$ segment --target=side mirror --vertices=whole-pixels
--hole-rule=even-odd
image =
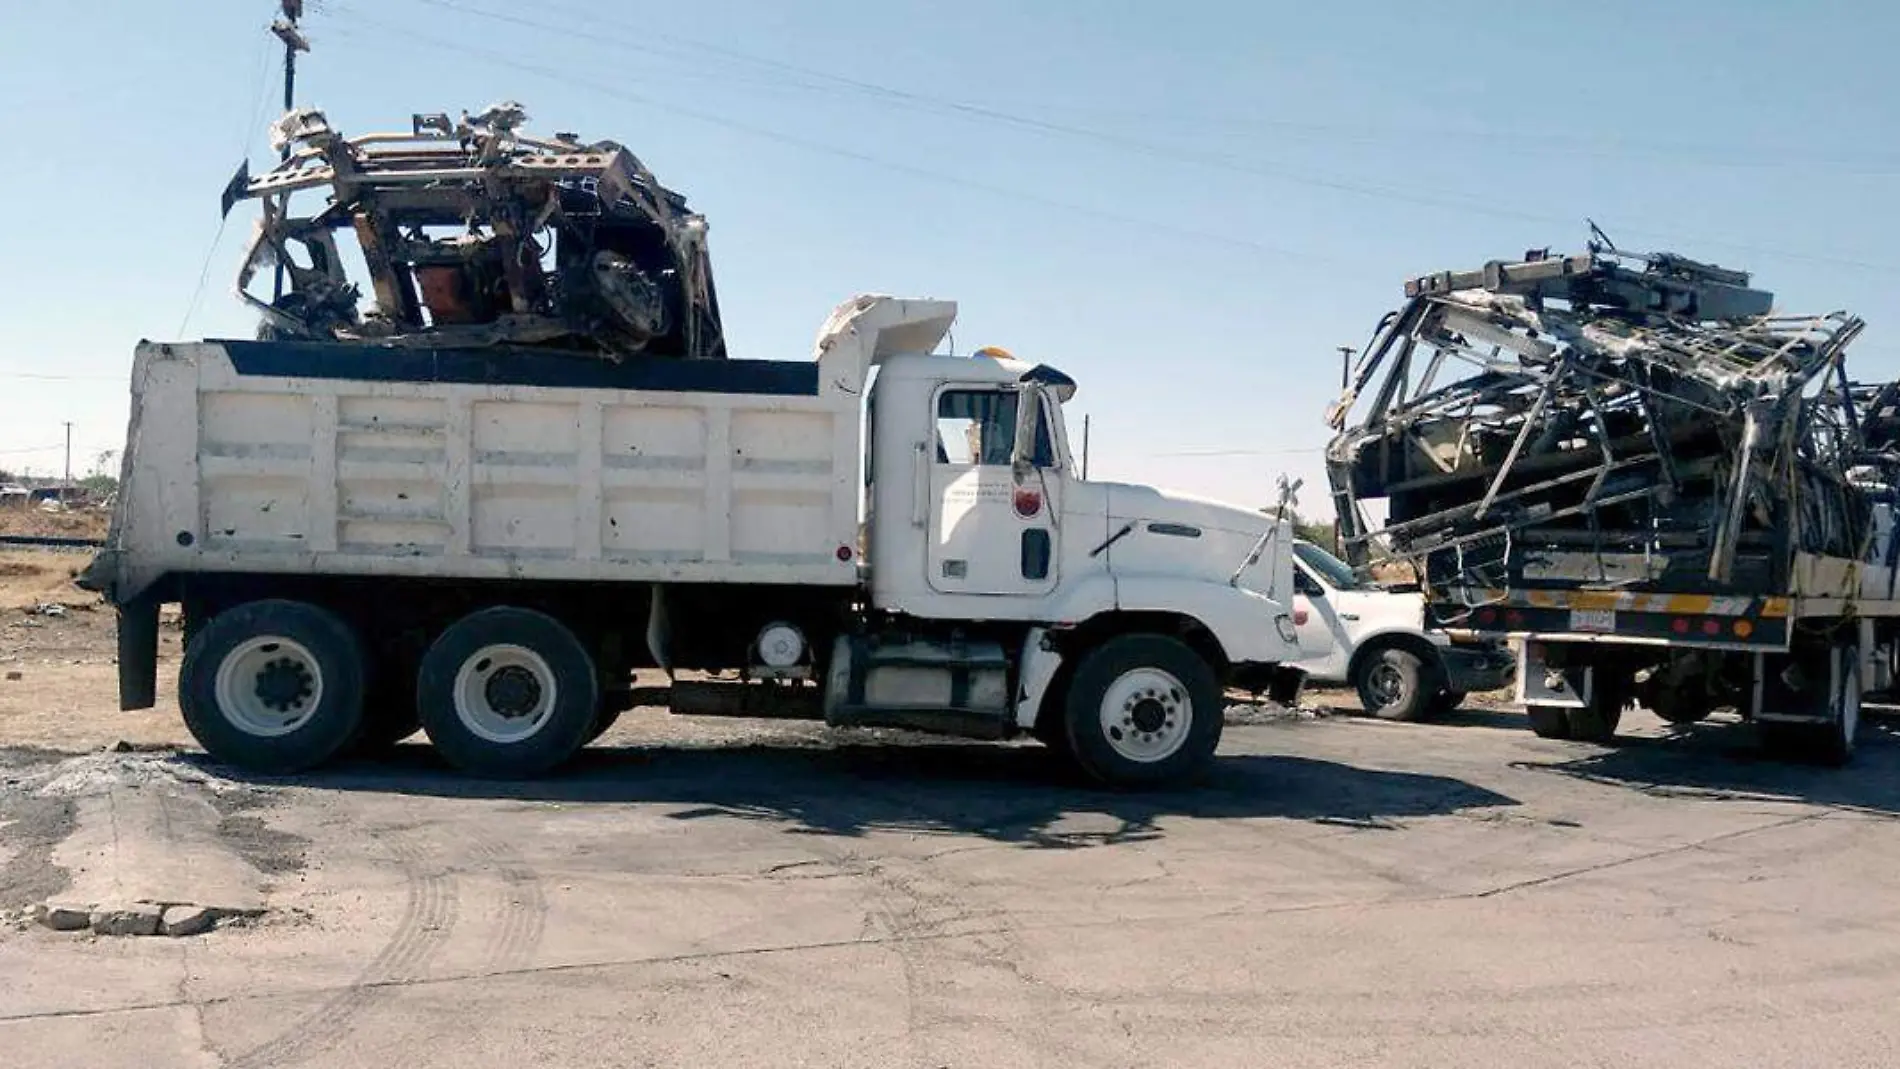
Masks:
[[[1040,414],[1040,390],[1032,383],[1022,383],[1016,389],[1016,415],[1011,456],[1011,468],[1019,480],[1027,476],[1034,467],[1038,426]]]

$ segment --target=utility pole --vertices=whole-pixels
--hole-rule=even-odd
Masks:
[[[309,52],[309,42],[302,34],[298,25],[303,11],[303,0],[279,0],[282,17],[273,21],[270,30],[284,45],[283,78],[283,109],[286,114],[294,108],[294,92],[297,52]],[[282,298],[284,288],[285,268],[280,257],[274,269],[273,299]],[[287,141],[280,153],[280,162],[288,161],[290,148]]]
[[[1084,414],[1081,467],[1081,479],[1086,482],[1088,478],[1089,460],[1090,420],[1089,414]]]
[[[72,482],[71,473],[71,441],[72,421],[64,421],[65,433],[65,447],[64,478],[61,493],[62,501]]]

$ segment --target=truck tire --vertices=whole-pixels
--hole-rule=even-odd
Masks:
[[[1064,723],[1068,756],[1093,779],[1115,786],[1150,786],[1183,779],[1206,767],[1219,744],[1224,722],[1223,691],[1211,666],[1188,646],[1172,637],[1136,633],[1110,639],[1081,657],[1066,696]]]
[[[1661,666],[1635,689],[1635,697],[1640,704],[1665,722],[1676,725],[1687,725],[1697,723],[1707,718],[1719,704],[1715,696],[1709,692],[1708,683],[1698,663],[1680,660]]]
[[[1570,722],[1564,707],[1532,704],[1526,706],[1526,715],[1534,734],[1541,738],[1567,741],[1570,737]]]
[[[1379,718],[1398,721],[1415,721],[1423,718],[1431,712],[1435,696],[1442,690],[1441,673],[1436,666],[1409,649],[1395,645],[1380,645],[1363,652],[1353,671],[1353,684],[1367,713]]]
[[[540,612],[516,607],[495,607],[472,613],[448,627],[425,653],[417,676],[417,704],[424,730],[439,753],[453,766],[474,775],[497,778],[523,778],[543,773],[566,761],[589,740],[599,720],[599,683],[593,660],[581,642],[562,623]]]
[[[1828,724],[1822,725],[1817,740],[1817,761],[1830,766],[1843,766],[1851,761],[1856,748],[1860,719],[1863,685],[1860,674],[1858,647],[1844,645],[1839,652],[1842,663],[1842,684],[1831,711],[1834,715]]]
[[[1605,743],[1612,739],[1619,724],[1622,711],[1620,707],[1606,707],[1597,702],[1587,707],[1566,709],[1565,712],[1569,727],[1569,738],[1578,741]]]
[[[1443,716],[1457,711],[1468,697],[1468,692],[1455,690],[1442,690],[1433,699],[1430,705],[1429,712],[1431,716]]]
[[[1596,680],[1591,689],[1590,701],[1586,706],[1569,708],[1565,713],[1569,726],[1569,739],[1606,744],[1613,738],[1628,700],[1631,684],[1630,677],[1599,667]]]
[[[179,702],[187,727],[211,756],[250,771],[289,774],[313,768],[336,756],[357,736],[363,713],[366,667],[360,642],[352,629],[335,614],[309,603],[272,599],[236,605],[205,622],[185,651],[180,670]]]

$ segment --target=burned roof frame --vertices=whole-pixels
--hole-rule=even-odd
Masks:
[[[1867,526],[1853,484],[1872,478],[1893,481],[1895,433],[1873,442],[1858,414],[1878,393],[1847,379],[1846,350],[1866,324],[1848,313],[1772,315],[1772,294],[1749,287],[1749,275],[1668,253],[1640,256],[1594,247],[1573,257],[1544,255],[1414,278],[1405,285],[1406,303],[1382,319],[1327,420],[1335,433],[1325,456],[1346,553],[1356,564],[1387,553],[1412,560],[1428,587],[1483,589],[1506,585],[1514,543],[1572,547],[1597,554],[1674,552],[1715,583],[1734,581],[1738,548],[1767,540],[1854,557]],[[1366,502],[1385,499],[1385,523],[1370,522]]]
[[[224,192],[224,210],[243,200],[258,200],[261,214],[237,275],[237,293],[261,315],[264,337],[402,346],[528,345],[615,358],[637,355],[722,359],[725,348],[707,250],[705,221],[625,147],[610,141],[583,143],[571,133],[537,138],[521,131],[526,115],[519,104],[503,103],[453,120],[445,114],[415,114],[409,131],[344,137],[317,109],[291,110],[272,126],[272,140],[284,157],[274,169],[254,177],[243,171]],[[339,247],[338,234],[353,236],[375,303],[366,310]],[[292,210],[294,194],[328,193],[319,209],[304,215]],[[277,279],[268,298],[251,292],[267,269]]]

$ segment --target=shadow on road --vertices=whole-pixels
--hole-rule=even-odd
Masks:
[[[322,773],[271,782],[331,790],[574,803],[641,803],[678,806],[674,819],[737,818],[782,823],[795,833],[854,836],[876,831],[975,836],[1032,847],[1072,848],[1157,839],[1164,817],[1276,817],[1379,827],[1398,819],[1517,804],[1516,799],[1446,776],[1362,769],[1323,760],[1273,755],[1224,755],[1203,782],[1175,789],[1137,792],[1106,791],[1075,782],[1043,748],[955,742],[851,744],[815,748],[753,743],[716,748],[592,747],[561,775],[533,781],[486,781],[467,778],[442,767],[425,747],[410,744],[382,762],[345,765]]]
[[[1884,719],[1863,720],[1857,752],[1850,766],[1835,768],[1792,763],[1769,756],[1761,749],[1754,728],[1733,721],[1701,724],[1672,730],[1667,737],[1619,737],[1612,749],[1565,761],[1512,763],[1515,768],[1556,773],[1592,781],[1639,789],[1651,794],[1756,800],[1793,801],[1900,815],[1900,721]]]
[[[1445,726],[1460,727],[1474,727],[1513,731],[1528,731],[1528,724],[1522,713],[1512,709],[1492,708],[1474,705],[1468,705],[1443,714],[1431,722]]]

